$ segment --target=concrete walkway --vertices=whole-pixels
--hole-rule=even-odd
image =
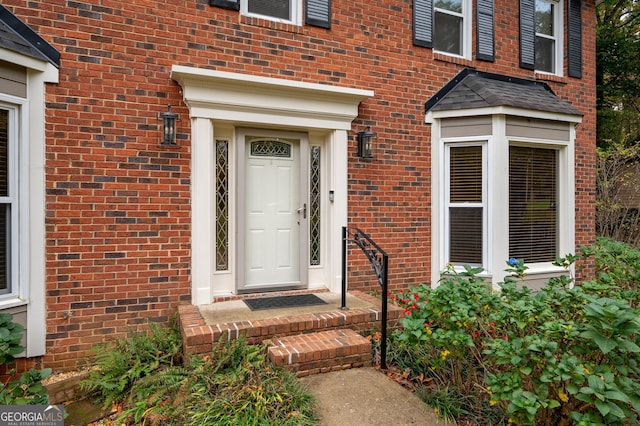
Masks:
[[[412,425],[431,426],[436,425],[443,426],[446,422],[437,420],[434,411],[430,408],[416,395],[404,388],[393,380],[373,367],[351,369],[303,377],[300,380],[315,397],[320,418],[319,426],[359,426],[369,425],[392,426]]]

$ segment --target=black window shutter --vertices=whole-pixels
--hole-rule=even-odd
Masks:
[[[331,0],[305,0],[305,23],[309,25],[330,29],[331,27]]]
[[[415,45],[426,47],[433,47],[433,0],[414,0],[414,7],[413,16],[414,20],[413,25],[413,41]]]
[[[569,77],[582,78],[582,31],[581,8],[581,0],[569,0],[568,7],[568,20],[567,25],[568,33],[567,52],[568,73]]]
[[[240,0],[209,0],[209,5],[227,9],[235,10],[239,10],[240,8]]]
[[[520,67],[528,69],[535,69],[535,0],[520,0]]]
[[[477,59],[494,62],[494,33],[493,0],[477,0],[477,51],[476,55]]]

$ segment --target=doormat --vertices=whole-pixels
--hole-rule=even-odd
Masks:
[[[284,308],[306,306],[310,306],[328,304],[325,301],[313,294],[301,294],[299,295],[280,296],[257,298],[249,298],[243,299],[245,303],[252,311]]]

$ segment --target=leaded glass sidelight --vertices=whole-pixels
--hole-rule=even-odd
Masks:
[[[310,239],[310,265],[320,265],[321,210],[321,150],[319,146],[312,146],[310,150]]]
[[[216,227],[215,231],[216,239],[216,271],[225,271],[229,269],[229,181],[228,158],[228,140],[216,140],[216,164],[215,177],[216,197],[215,201],[216,221]]]

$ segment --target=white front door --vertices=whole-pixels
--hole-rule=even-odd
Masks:
[[[307,222],[307,161],[301,160],[307,157],[307,139],[302,135],[253,130],[239,131],[240,154],[244,167],[240,167],[240,210],[243,224],[240,228],[239,278],[238,290],[242,292],[265,291],[306,286]]]

